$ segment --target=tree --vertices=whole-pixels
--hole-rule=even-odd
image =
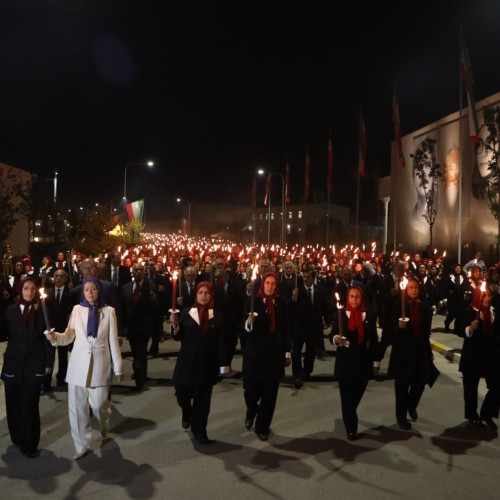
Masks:
[[[145,226],[141,219],[137,218],[133,218],[131,222],[126,222],[123,227],[123,236],[125,244],[138,244],[143,243],[143,238],[141,234],[144,230]]]
[[[0,184],[0,244],[2,249],[17,222],[22,219],[26,219],[30,220],[31,210],[32,185],[34,180],[32,174],[26,179],[16,173],[13,168],[4,168],[1,173]]]
[[[487,178],[483,179],[482,189],[489,202],[491,212],[497,221],[498,227],[497,239],[500,239],[500,106],[485,107],[483,114],[484,116],[484,122],[488,131],[488,135],[483,145],[489,154],[489,166],[490,174]]]
[[[410,155],[414,161],[415,174],[419,180],[419,184],[424,192],[425,200],[425,210],[422,215],[428,224],[429,228],[430,240],[429,246],[433,249],[433,229],[437,215],[438,209],[438,179],[442,176],[441,165],[436,162],[434,157],[436,140],[430,137],[426,137],[421,143],[419,148],[414,153]]]

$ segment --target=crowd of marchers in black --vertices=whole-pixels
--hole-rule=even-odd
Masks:
[[[340,391],[342,416],[348,440],[358,437],[357,409],[370,378],[383,376],[379,367],[388,347],[392,345],[386,378],[394,379],[396,422],[402,430],[409,430],[418,418],[417,408],[426,385],[432,386],[439,374],[434,364],[430,342],[432,319],[435,314],[446,315],[445,330],[464,338],[459,368],[463,379],[465,418],[470,425],[495,430],[500,404],[500,263],[487,268],[479,253],[464,266],[457,264],[445,271],[442,258],[422,259],[419,254],[370,261],[360,258],[350,261],[331,259],[327,268],[311,259],[306,262],[260,258],[256,275],[250,262],[237,262],[222,253],[204,263],[190,257],[179,259],[177,280],[161,260],[142,252],[141,258],[132,252],[125,263],[119,251],[94,259],[82,256],[70,262],[62,251],[53,262],[49,256],[44,257],[41,267],[34,269],[28,255],[18,259],[4,259],[0,293],[0,337],[8,342],[5,356],[9,357],[9,346],[17,343],[17,359],[22,375],[11,381],[3,372],[2,377],[11,408],[21,404],[16,398],[15,387],[29,384],[28,409],[38,405],[39,395],[64,385],[71,346],[58,346],[57,351],[57,374],[48,369],[36,378],[30,371],[30,359],[41,356],[45,366],[54,367],[54,349],[44,337],[45,321],[41,315],[39,293],[33,303],[37,320],[36,328],[30,329],[27,320],[21,321],[23,297],[20,285],[26,277],[33,277],[38,287],[44,289],[50,324],[59,332],[65,331],[73,307],[82,301],[82,281],[91,276],[99,279],[103,302],[115,309],[120,342],[128,340],[132,354],[134,391],[141,391],[148,380],[148,358],[159,356],[162,341],[169,337],[181,343],[173,376],[176,395],[182,413],[182,429],[191,429],[198,444],[209,444],[207,426],[213,386],[224,376],[232,376],[231,363],[240,345],[243,362],[243,386],[246,412],[241,424],[264,441],[269,438],[279,387],[287,366],[291,366],[292,382],[297,390],[311,382],[315,361],[334,355],[324,347],[327,340],[336,347],[334,375]],[[27,425],[38,427],[29,450],[21,450],[28,456],[38,456],[39,419]],[[481,378],[486,378],[488,393],[478,409],[478,385]]]

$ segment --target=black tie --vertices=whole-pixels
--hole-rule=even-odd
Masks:
[[[56,293],[57,291],[56,300],[59,305],[60,303],[61,296],[61,292],[60,288],[57,288]]]
[[[114,285],[117,286],[118,286],[118,268],[113,268],[113,280],[112,280]]]
[[[311,305],[313,303],[312,296],[312,290],[313,289],[309,288],[307,290],[308,298]]]

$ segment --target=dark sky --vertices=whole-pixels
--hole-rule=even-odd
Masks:
[[[326,193],[326,151],[329,129],[333,134],[335,201],[346,204],[355,198],[353,176],[356,164],[359,105],[363,105],[367,127],[367,173],[389,174],[389,154],[393,131],[391,108],[394,77],[398,80],[401,122],[403,135],[458,109],[459,24],[464,28],[476,83],[476,100],[500,90],[500,2],[486,1],[380,2],[351,2],[344,8],[337,2],[309,2],[294,8],[292,2],[184,1],[150,0],[119,1],[13,0],[0,2],[0,161],[39,174],[40,178],[50,178],[56,164],[60,171],[60,196],[72,202],[110,202],[113,197],[122,197],[125,164],[152,158],[156,168],[130,167],[127,179],[129,200],[145,197],[152,215],[170,210],[174,197],[249,205],[252,178],[259,165],[282,173],[288,157],[292,178],[292,202],[302,201],[304,190],[304,153],[307,146],[312,164],[311,191]],[[263,180],[259,185],[258,202],[263,202]]]

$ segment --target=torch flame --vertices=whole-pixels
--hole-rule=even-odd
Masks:
[[[443,260],[446,256],[446,249],[443,253],[442,258],[443,256]]]
[[[44,289],[45,288],[40,288],[39,291],[41,299],[45,299],[47,296],[47,294],[45,294]]]
[[[251,280],[254,281],[256,280],[259,267],[259,265],[258,264],[254,264],[256,265],[252,266],[253,269],[252,276]]]
[[[409,281],[405,278],[407,277],[403,277],[403,278],[400,283],[401,290],[405,290],[408,282]]]
[[[342,309],[343,307],[340,302],[340,298],[338,293],[336,291],[335,295],[337,300],[337,309]]]
[[[486,290],[486,283],[487,282],[483,281],[481,286],[480,289],[484,294]]]
[[[173,275],[173,279],[174,281],[177,280],[178,276],[178,271],[176,271],[178,270],[174,271]]]

